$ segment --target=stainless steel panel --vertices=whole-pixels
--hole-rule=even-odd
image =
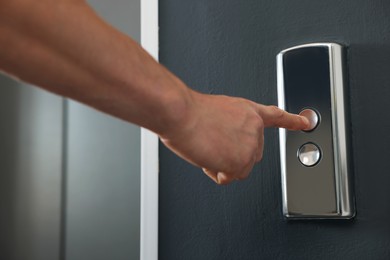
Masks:
[[[349,164],[344,94],[345,80],[343,73],[343,49],[341,45],[333,43],[312,43],[287,49],[278,54],[277,58],[278,88],[278,99],[279,107],[293,113],[299,113],[303,110],[309,108],[317,112],[320,118],[320,122],[316,128],[309,132],[279,129],[283,200],[283,215],[288,218],[350,218],[354,216],[355,212],[350,186]],[[309,167],[299,161],[299,150],[305,143],[314,143],[321,152],[319,161]]]

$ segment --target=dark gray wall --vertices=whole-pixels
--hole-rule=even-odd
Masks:
[[[333,41],[348,45],[349,106],[351,111],[351,131],[354,178],[357,206],[357,218],[349,221],[285,221],[282,217],[278,142],[276,129],[268,129],[265,134],[265,151],[263,161],[254,168],[249,179],[226,186],[217,186],[202,174],[201,170],[186,163],[160,145],[159,259],[371,259],[390,259],[390,203],[388,147],[390,143],[388,105],[390,97],[390,2],[357,0],[337,1],[283,1],[279,0],[265,1],[251,0],[245,1],[223,0],[165,0],[160,2],[160,60],[164,64],[193,88],[202,92],[240,96],[265,104],[276,104],[276,54],[282,49],[304,43],[320,41]]]

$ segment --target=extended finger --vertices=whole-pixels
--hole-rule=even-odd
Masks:
[[[275,106],[267,106],[258,104],[258,114],[262,117],[265,127],[276,127],[285,128],[291,130],[304,130],[309,128],[310,124],[307,118],[294,114],[289,113]]]

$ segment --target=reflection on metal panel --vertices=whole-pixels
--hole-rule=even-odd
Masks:
[[[17,82],[0,74],[0,117],[1,121],[0,134],[0,230],[0,259],[15,260],[22,259],[39,260],[59,259],[60,231],[60,220],[62,148],[62,99],[39,89]]]

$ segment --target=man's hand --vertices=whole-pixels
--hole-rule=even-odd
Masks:
[[[263,155],[264,135],[264,127],[281,127],[293,130],[301,130],[309,127],[309,123],[306,118],[288,113],[274,106],[266,106],[252,102],[246,99],[223,96],[208,95],[193,93],[192,104],[184,124],[176,129],[170,129],[167,134],[161,137],[161,141],[173,151],[186,160],[197,166],[203,168],[204,173],[219,184],[227,184],[234,180],[246,179],[255,163],[260,161]]]
[[[71,98],[114,116],[149,129],[158,134],[166,145],[184,159],[202,168],[206,174],[219,184],[226,184],[233,180],[246,178],[251,170],[255,162],[261,160],[263,152],[263,135],[264,127],[283,127],[296,130],[308,128],[308,123],[304,118],[289,114],[274,107],[264,106],[244,99],[222,96],[203,95],[190,90],[183,82],[154,60],[134,41],[102,21],[85,1],[53,0],[35,0],[12,1],[0,0],[0,70],[52,92]]]

